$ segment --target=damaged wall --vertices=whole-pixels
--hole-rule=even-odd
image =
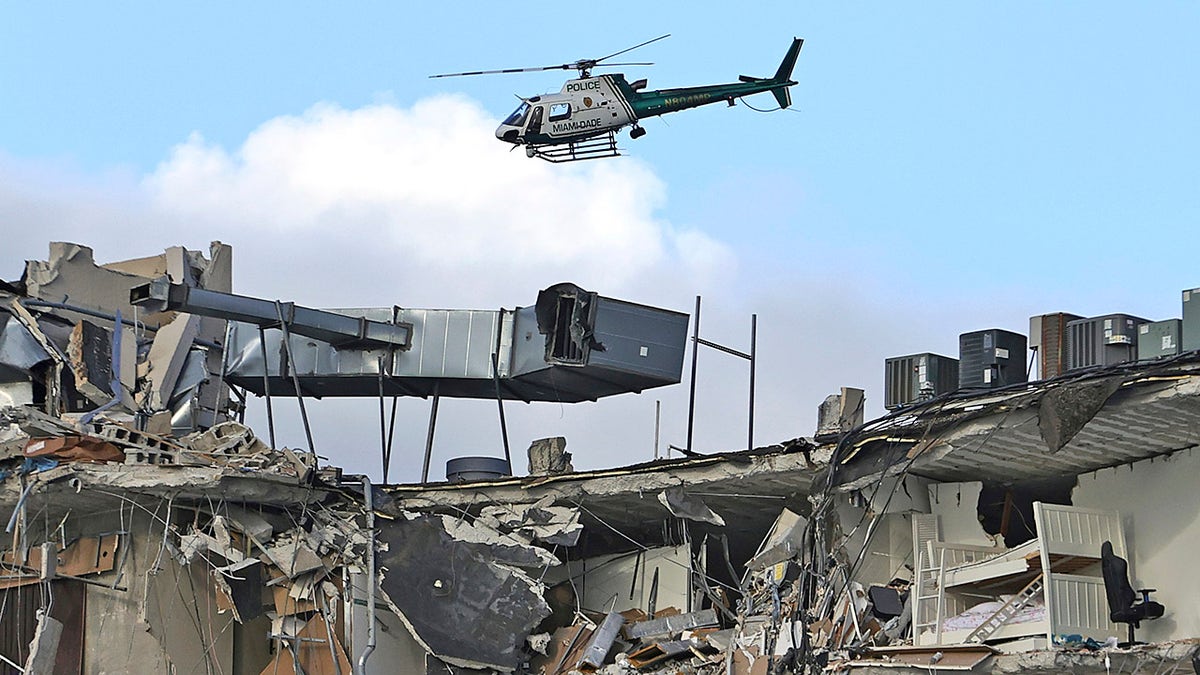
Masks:
[[[681,545],[570,561],[567,566],[550,569],[545,578],[547,585],[551,586],[564,582],[569,572],[579,596],[579,603],[583,609],[601,613],[631,609],[648,610],[653,592],[657,609],[673,607],[686,612],[691,588],[690,575],[690,545]]]
[[[1196,560],[1200,560],[1200,500],[1196,500],[1197,478],[1200,474],[1200,458],[1195,449],[1186,449],[1169,456],[1139,461],[1131,465],[1104,469],[1080,476],[1071,500],[1076,506],[1118,510],[1122,516],[1127,548],[1131,553],[1130,574],[1134,588],[1154,588],[1159,590],[1150,597],[1165,606],[1166,612],[1162,618],[1142,623],[1136,639],[1151,642],[1181,639],[1200,635],[1200,613],[1196,612],[1195,602],[1200,596],[1200,578],[1194,573]]]
[[[420,674],[425,672],[426,651],[412,636],[399,617],[389,611],[383,598],[377,595],[376,624],[376,645],[368,660],[368,672],[387,672]],[[375,584],[369,584],[365,574],[352,574],[350,577],[353,595],[353,603],[348,628],[347,642],[352,655],[362,654],[367,649],[369,632],[367,598],[367,587],[374,589]]]
[[[846,537],[845,550],[857,557],[865,544],[867,550],[857,567],[856,580],[863,584],[876,583],[883,584],[898,576],[910,579],[912,571],[904,567],[912,564],[912,543],[910,514],[929,512],[929,482],[917,476],[907,475],[903,479],[889,478],[880,482],[876,488],[843,497],[837,510],[841,531]],[[880,516],[872,531],[868,531],[868,525],[876,513]]]
[[[982,528],[978,515],[978,502],[984,485],[979,481],[967,481],[951,483],[934,483],[929,485],[930,512],[938,516],[941,540],[959,543],[984,546],[991,546],[996,543]]]

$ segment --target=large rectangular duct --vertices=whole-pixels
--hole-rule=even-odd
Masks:
[[[453,310],[392,308],[323,310],[375,322],[395,322],[411,326],[410,349],[372,348],[337,348],[323,340],[293,334],[286,353],[281,332],[243,323],[231,323],[227,381],[257,394],[295,395],[287,354],[305,396],[378,396],[382,385],[384,395],[495,398],[497,378],[502,398],[513,400],[577,402],[677,383],[681,378],[689,315],[604,297],[565,283],[541,292],[537,305],[509,310]],[[496,380],[493,376],[492,356],[496,355]]]

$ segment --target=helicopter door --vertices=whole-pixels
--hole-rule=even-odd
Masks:
[[[529,123],[526,129],[526,134],[540,134],[542,125],[543,113],[543,106],[539,105],[533,109]]]

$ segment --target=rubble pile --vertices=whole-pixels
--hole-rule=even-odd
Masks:
[[[177,247],[151,257],[97,266],[86,246],[53,243],[49,260],[29,262],[22,280],[0,286],[0,570],[0,672],[146,672],[339,675],[351,673],[761,675],[839,671],[867,673],[1200,672],[1200,620],[1187,610],[1196,591],[1186,572],[1200,540],[1200,512],[1191,495],[1200,412],[1200,353],[1094,370],[1004,391],[964,392],[922,402],[864,425],[862,391],[847,388],[821,405],[817,435],[761,448],[650,461],[625,467],[577,472],[563,436],[534,440],[528,449],[530,476],[458,476],[455,481],[379,486],[320,463],[312,448],[275,447],[273,423],[264,438],[243,423],[249,394],[303,397],[314,381],[334,392],[378,391],[382,422],[384,377],[362,369],[406,348],[427,326],[304,309],[336,321],[335,341],[308,353],[356,363],[353,384],[307,372],[304,384],[284,330],[285,304],[258,300],[281,325],[146,310],[129,289],[156,284],[170,292],[231,291],[230,248],[215,242],[206,256]],[[1109,588],[1161,588],[1136,627]],[[578,320],[578,288],[541,304]],[[232,383],[227,365],[238,358],[260,369]],[[496,361],[473,386],[500,392]],[[239,355],[228,354],[235,323],[248,339]]]

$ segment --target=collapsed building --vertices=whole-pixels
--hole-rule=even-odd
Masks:
[[[344,673],[687,673],[757,675],[791,672],[1199,672],[1200,617],[1189,606],[1200,590],[1188,572],[1200,539],[1200,502],[1190,499],[1200,418],[1200,353],[1101,367],[986,391],[945,393],[864,422],[862,391],[845,389],[822,405],[816,434],[763,447],[590,471],[574,471],[564,438],[541,439],[528,446],[529,474],[514,476],[512,456],[466,463],[446,481],[428,481],[428,447],[422,483],[377,485],[320,463],[311,448],[275,447],[273,425],[264,437],[245,425],[246,397],[345,396],[431,398],[430,438],[440,396],[516,400],[587,400],[679,382],[688,316],[607,298],[566,283],[544,290],[530,307],[493,311],[390,308],[327,311],[233,295],[231,249],[219,243],[203,254],[173,247],[160,255],[98,266],[85,246],[53,243],[48,260],[28,262],[23,278],[0,289],[0,512],[8,535],[0,553],[0,666],[5,672]]]

